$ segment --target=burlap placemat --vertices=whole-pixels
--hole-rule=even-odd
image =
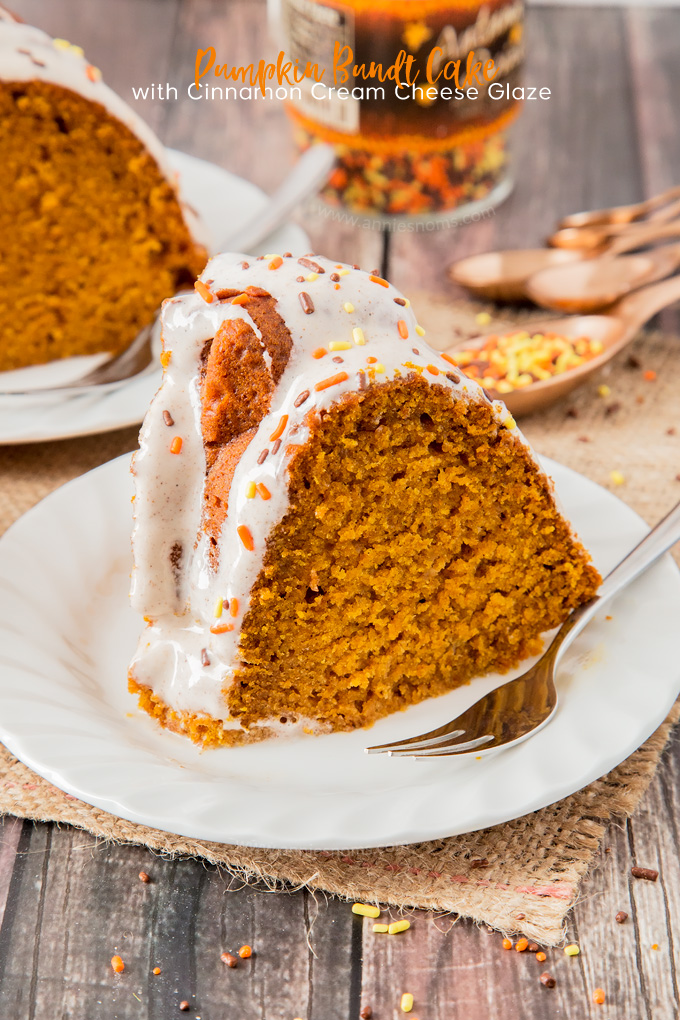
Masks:
[[[129,823],[74,799],[42,780],[0,747],[0,811],[31,819],[73,824],[106,839],[144,844],[161,853],[198,856],[233,870],[245,878],[304,885],[350,898],[455,912],[507,932],[520,931],[548,945],[561,939],[564,917],[577,898],[579,883],[589,868],[610,819],[630,815],[646,790],[680,709],[676,707],[664,724],[634,755],[605,777],[557,804],[514,821],[478,833],[403,847],[349,852],[299,852],[250,849],[188,839]],[[650,522],[659,518],[680,496],[680,421],[675,380],[680,377],[680,341],[669,335],[649,334],[639,340],[600,376],[562,404],[521,423],[536,448],[612,489]],[[102,436],[0,449],[0,531],[56,486],[134,447],[136,428]],[[480,307],[421,298],[415,304],[430,337],[439,337],[438,347],[481,330],[474,317]],[[615,470],[624,475],[624,483],[614,487],[610,473]],[[656,379],[645,379],[645,372],[656,372]],[[611,393],[597,391],[604,384]]]

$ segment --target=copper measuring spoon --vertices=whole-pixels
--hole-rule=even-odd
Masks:
[[[572,214],[563,218],[559,224],[559,228],[581,227],[613,223],[628,224],[643,217],[676,198],[680,197],[680,185],[676,185],[649,199],[633,204]]]
[[[452,280],[478,297],[499,302],[515,302],[527,299],[527,286],[529,279],[542,270],[592,259],[605,252],[609,254],[623,254],[665,238],[680,238],[680,219],[671,223],[642,225],[645,229],[638,229],[631,235],[627,234],[613,239],[599,250],[535,249],[522,249],[485,253],[468,257],[453,264],[448,271]]]
[[[647,321],[660,311],[680,300],[680,275],[640,289],[620,300],[609,309],[607,315],[577,315],[563,318],[527,323],[526,328],[518,325],[517,330],[525,328],[533,334],[550,332],[573,338],[586,336],[603,344],[602,352],[573,369],[504,394],[491,390],[491,396],[504,402],[514,416],[525,415],[548,406],[581,384],[627,345]],[[489,337],[481,337],[467,343],[466,349],[481,348]],[[449,348],[445,353],[454,358],[458,345]]]
[[[613,255],[608,253],[598,257],[544,269],[530,278],[525,286],[527,295],[536,305],[560,312],[587,314],[600,311],[639,287],[665,278],[673,273],[680,265],[680,244],[664,246],[638,255]]]
[[[596,249],[607,243],[613,238],[620,236],[633,236],[638,232],[642,233],[652,224],[656,225],[670,222],[680,215],[680,199],[657,211],[650,219],[642,223],[615,223],[578,227],[569,227],[560,229],[547,238],[548,246],[569,249]]]

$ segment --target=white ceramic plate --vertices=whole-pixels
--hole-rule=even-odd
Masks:
[[[130,566],[130,482],[127,457],[120,458],[62,487],[29,512],[0,539],[0,739],[30,767],[71,795],[130,820],[191,837],[256,846],[333,849],[406,843],[484,828],[545,806],[585,786],[623,760],[661,723],[680,689],[680,572],[667,556],[604,610],[577,640],[559,676],[560,705],[553,722],[525,743],[479,758],[418,761],[364,755],[363,746],[419,733],[450,719],[499,682],[498,676],[478,679],[469,686],[381,721],[369,731],[268,741],[242,748],[201,751],[184,738],[163,730],[139,710],[126,689],[126,669],[142,625],[126,600]],[[566,468],[548,462],[565,508],[602,572],[609,570],[648,530],[641,520],[613,495]]]
[[[101,354],[90,358],[67,359],[15,372],[0,373],[0,444],[18,444],[100,433],[140,423],[160,380],[160,369],[153,368],[122,382],[92,388],[75,396],[70,390],[40,390],[47,385],[60,385],[83,374],[102,361]],[[172,166],[180,175],[183,196],[205,221],[214,250],[267,201],[265,194],[254,185],[213,164],[174,150],[168,150]],[[300,255],[309,249],[309,240],[303,230],[294,224],[286,224],[272,235],[258,251],[289,251]],[[19,387],[23,392],[2,392]]]

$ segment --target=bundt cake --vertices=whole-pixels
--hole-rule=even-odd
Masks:
[[[136,485],[132,601],[147,623],[129,671],[129,688],[158,722],[205,745],[231,744],[289,732],[324,732],[357,728],[491,671],[506,671],[540,648],[540,633],[558,625],[572,608],[592,597],[601,579],[555,504],[552,487],[505,407],[427,345],[408,300],[380,277],[312,255],[297,259],[287,254],[253,258],[224,253],[212,259],[195,285],[196,292],[166,301],[162,318],[164,376],[142,428],[133,470]]]
[[[0,372],[69,356],[124,351],[142,327],[152,321],[162,300],[193,280],[206,262],[206,251],[194,238],[200,235],[195,215],[180,204],[172,171],[160,141],[142,121],[101,79],[100,71],[86,61],[81,49],[16,20],[6,9],[0,7],[0,306],[3,312],[0,328]]]

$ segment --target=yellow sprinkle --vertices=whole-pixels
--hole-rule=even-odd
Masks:
[[[378,363],[372,366],[372,367],[375,372],[380,374],[385,372],[385,368],[383,364],[382,363]]]
[[[364,336],[363,331],[360,327],[355,327],[352,331],[353,340],[356,345],[365,345],[366,341]]]
[[[167,368],[172,356],[172,351],[166,350],[161,353],[160,358],[161,363],[163,368]]]
[[[384,924],[373,924],[373,931],[376,933],[388,933],[388,925]]]
[[[338,275],[341,276],[347,275],[351,272],[350,271],[349,269],[344,268],[340,270],[338,270]]]
[[[71,45],[69,41],[61,38],[54,38],[53,41],[53,46],[58,49],[63,50],[67,50],[71,48]]]
[[[276,253],[272,253],[268,254],[265,254],[264,259],[266,259],[270,260],[274,258],[281,257]]]
[[[475,321],[480,325],[487,325],[491,323],[492,319],[491,315],[487,312],[481,312],[475,315]]]
[[[319,274],[318,274],[314,272],[310,272],[305,278],[306,282],[311,282],[315,281],[318,277]]]
[[[509,414],[508,416],[502,423],[505,428],[511,429],[515,427],[516,425],[515,419]]]
[[[84,56],[84,52],[83,48],[77,45],[71,45],[70,49],[72,53],[78,56]]]
[[[391,935],[397,934],[410,928],[410,922],[404,919],[399,921],[393,922],[388,926],[388,933]]]
[[[349,314],[350,314],[355,311],[353,304],[350,302],[345,302],[343,305],[343,309]]]
[[[405,298],[405,303],[403,307],[408,308],[410,307],[410,300],[407,298]]]
[[[620,485],[624,484],[625,480],[625,476],[621,472],[617,470],[613,470],[610,474],[610,478],[611,482],[615,485]]]
[[[251,499],[255,498],[256,492],[256,486],[254,481],[248,481],[246,488],[246,498]]]
[[[328,345],[329,351],[335,351],[346,350],[351,349],[352,345],[348,342],[342,341],[331,341]]]
[[[611,390],[609,386],[605,384],[603,384],[598,387],[598,394],[602,397],[606,397],[611,394]]]
[[[214,613],[214,617],[217,619],[221,617],[223,610],[223,599],[219,597],[215,605]]]
[[[380,909],[375,906],[359,903],[354,903],[352,906],[352,912],[358,915],[367,917],[376,918],[380,916]]]
[[[410,993],[405,993],[401,995],[400,1005],[401,1011],[405,1013],[411,1012],[414,1002],[414,996]]]
[[[425,336],[426,332],[424,328],[420,325],[416,325],[415,329],[418,336]]]
[[[568,956],[573,957],[579,955],[580,949],[578,945],[574,944],[568,944],[564,949],[564,953]]]

